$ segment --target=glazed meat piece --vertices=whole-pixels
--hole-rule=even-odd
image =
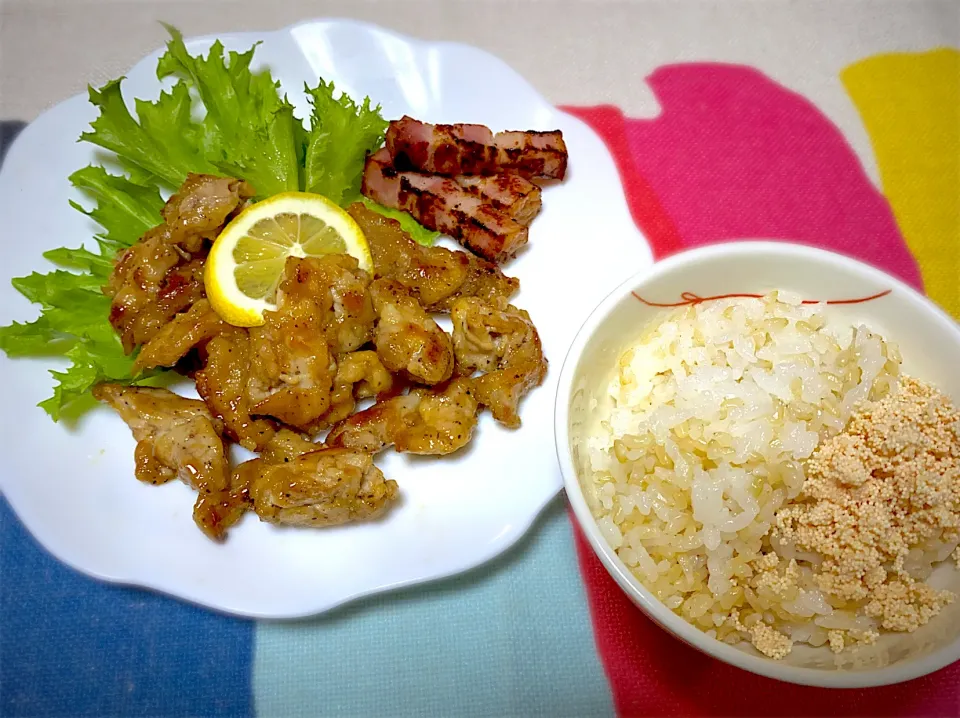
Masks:
[[[93,388],[94,397],[114,408],[129,427],[138,443],[135,452],[137,478],[148,483],[161,484],[178,477],[194,489],[207,492],[226,489],[228,485],[228,474],[223,442],[221,438],[222,424],[212,416],[203,401],[181,397],[166,389],[158,388],[100,384]]]
[[[350,353],[342,357],[338,367],[335,383],[342,386],[351,386],[356,399],[372,398],[390,392],[393,387],[394,381],[388,370],[384,366],[376,352],[367,350]]]
[[[451,178],[408,172],[398,172],[392,168],[383,150],[367,158],[362,183],[362,194],[383,205],[408,212],[424,226],[451,236],[472,252],[491,262],[506,261],[528,242],[528,229],[491,205],[480,196],[464,188]]]
[[[429,385],[438,384],[450,378],[454,367],[453,347],[450,338],[423,309],[405,287],[398,282],[387,279],[377,279],[370,286],[371,297],[378,317],[374,337],[377,353],[384,366],[391,372],[403,373],[413,381]]]
[[[200,493],[194,507],[193,516],[195,522],[208,537],[217,541],[225,539],[227,530],[238,522],[241,517],[250,509],[251,505],[248,492],[243,490],[239,491],[228,490],[208,494]]]
[[[480,404],[489,408],[497,421],[511,428],[520,427],[518,407],[522,397],[544,380],[548,363],[543,354],[540,338],[527,312],[510,305],[502,299],[489,302],[473,298],[459,300],[452,309],[453,335],[458,373],[468,376],[478,370],[486,373],[475,379],[475,394]]]
[[[523,226],[529,225],[540,211],[542,206],[541,189],[535,184],[514,173],[506,172],[501,174],[486,176],[474,176],[462,175],[455,178],[456,182],[469,191],[481,197],[495,208],[510,217]]]
[[[349,353],[340,357],[332,389],[330,407],[326,414],[310,428],[314,431],[327,428],[349,416],[353,411],[358,400],[384,395],[393,389],[394,378],[384,366],[376,352],[366,350]]]
[[[274,430],[272,423],[264,418],[251,418],[251,406],[247,388],[251,371],[251,342],[247,330],[235,327],[225,327],[209,340],[204,348],[205,360],[203,368],[195,373],[196,388],[212,413],[223,421],[226,435],[253,452],[262,449],[273,436]]]
[[[486,126],[469,124],[433,125],[405,116],[399,120],[391,122],[386,134],[386,146],[395,166],[401,170],[409,170],[453,176],[458,175],[492,175],[507,171],[513,172],[525,178],[541,178],[564,179],[567,163],[567,150],[560,131],[539,132],[535,131],[510,131],[495,134]]]
[[[269,463],[278,463],[291,460],[303,454],[324,448],[309,440],[299,433],[287,428],[281,428],[275,432],[260,454],[260,458]]]
[[[254,510],[261,519],[270,523],[312,527],[331,526],[375,518],[383,513],[396,498],[398,491],[396,482],[385,479],[369,454],[343,449],[324,449],[305,453],[283,462],[271,463],[261,458],[246,462],[237,468],[237,483],[248,485]]]
[[[306,299],[300,286],[301,269],[309,274],[309,266],[317,260],[289,258],[277,294],[278,310],[264,313],[265,324],[249,329],[251,362],[248,389],[252,414],[272,417],[303,431],[325,413],[330,406],[330,395],[336,364],[326,338],[326,315],[318,302]]]
[[[104,291],[111,299],[110,322],[121,338],[125,352],[130,353],[135,347],[151,340],[166,323],[204,297],[203,270],[208,244],[206,240],[215,238],[222,227],[252,194],[252,189],[245,183],[235,179],[202,175],[189,175],[179,191],[170,198],[163,209],[164,222],[148,231],[137,243],[120,253]]]
[[[254,193],[253,188],[245,182],[234,178],[190,173],[177,192],[169,198],[162,211],[165,223],[169,229],[169,240],[190,253],[197,253],[203,248],[205,240],[214,240],[223,227]]]
[[[136,243],[120,253],[104,291],[112,299],[109,321],[119,335],[125,352],[129,354],[136,346],[150,340],[178,311],[167,306],[166,297],[170,295],[203,294],[202,275],[197,291],[187,286],[195,278],[174,271],[186,263],[181,253],[166,240],[167,228],[162,225],[148,232]]]
[[[209,536],[218,539],[223,538],[227,529],[238,521],[245,512],[254,508],[251,483],[262,473],[262,465],[289,462],[302,455],[320,450],[322,447],[312,442],[296,431],[284,427],[275,431],[271,430],[270,438],[265,443],[259,459],[242,464],[232,473],[230,489],[226,491],[200,495],[194,510],[194,518],[199,523],[198,515],[202,517]]]
[[[278,289],[278,305],[282,305],[289,311],[295,305],[302,307],[297,311],[314,312],[320,317],[332,352],[336,355],[353,351],[372,340],[375,315],[368,291],[370,276],[360,268],[356,259],[346,254],[335,254],[319,258],[313,257],[287,261],[286,274],[291,280],[282,282]]]
[[[159,316],[171,318],[176,315],[189,309],[193,304],[206,296],[203,277],[206,255],[200,254],[185,260],[167,274],[159,289],[156,308]]]
[[[462,377],[449,382],[446,386],[415,390],[406,395],[378,402],[368,409],[351,416],[332,429],[325,442],[327,446],[348,448],[375,454],[392,444],[397,451],[425,455],[444,455],[454,452],[469,443],[477,421],[478,403],[474,396],[472,379]]]
[[[143,370],[160,366],[172,367],[192,349],[202,342],[217,334],[227,326],[205,298],[198,301],[186,312],[177,315],[162,327],[156,335],[142,347],[134,365],[135,370]]]
[[[224,537],[227,529],[238,521],[245,512],[254,508],[251,492],[251,481],[261,473],[257,470],[251,471],[250,467],[262,467],[263,463],[282,463],[321,448],[298,433],[286,428],[282,428],[274,433],[271,429],[271,436],[265,444],[258,463],[247,462],[236,469],[231,476],[231,485],[229,490],[200,496],[194,510],[194,518],[200,523],[198,516],[202,517],[203,523],[208,529],[207,533],[213,538],[220,539]]]
[[[305,430],[329,409],[333,375],[336,364],[331,355],[318,323],[311,323],[279,313],[273,313],[264,326],[250,330],[251,344],[251,365],[248,393],[251,403],[250,414],[270,417]]]
[[[194,522],[209,537],[216,540],[224,538],[227,529],[239,520],[249,505],[246,492],[232,489],[225,446],[221,436],[223,426],[220,420],[211,415],[204,402],[181,397],[165,389],[144,387],[128,387],[112,384],[100,384],[93,389],[94,398],[112,405],[131,429],[138,443],[135,451],[136,477],[141,480],[158,485],[177,477],[199,492],[193,513]]]
[[[418,300],[427,312],[448,312],[456,299],[465,296],[478,296],[484,298],[502,297],[509,298],[519,289],[519,280],[504,275],[496,265],[470,253],[450,250],[439,246],[425,247],[412,240],[397,221],[367,208],[362,203],[355,203],[347,209],[365,235],[371,250],[377,276],[395,280],[404,285]]]

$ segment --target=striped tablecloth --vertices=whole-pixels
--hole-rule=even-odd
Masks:
[[[40,549],[4,503],[0,503],[0,714],[7,716],[58,715],[468,716],[725,715],[960,715],[960,663],[908,684],[878,689],[835,692],[784,685],[727,667],[684,646],[648,622],[616,588],[575,529],[562,496],[553,501],[521,544],[489,565],[444,582],[361,601],[319,618],[291,623],[252,622],[217,615],[152,593],[94,582],[61,565]],[[960,318],[960,51],[933,47],[927,51],[866,56],[845,67],[838,78],[858,124],[842,132],[814,101],[753,66],[696,62],[661,65],[644,80],[660,112],[632,118],[614,106],[565,107],[599,132],[616,157],[632,213],[658,256],[741,236],[792,239],[844,252],[894,272]],[[866,137],[872,162],[852,148]]]

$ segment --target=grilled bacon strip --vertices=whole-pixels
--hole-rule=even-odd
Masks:
[[[491,176],[459,176],[455,178],[462,187],[482,197],[496,209],[502,211],[521,225],[528,226],[540,211],[542,206],[541,189],[533,183],[513,173],[505,173]]]
[[[528,229],[466,189],[450,178],[411,172],[399,172],[390,165],[388,153],[382,149],[367,159],[362,184],[362,194],[383,205],[408,212],[423,225],[431,229],[450,235],[471,251],[489,261],[500,262],[514,255],[528,240]]]
[[[567,150],[560,131],[539,132],[533,131],[513,131],[494,134],[488,127],[473,124],[433,125],[405,116],[401,119],[391,122],[386,134],[386,144],[395,167],[402,171],[416,171],[449,176],[466,175],[493,175],[508,171],[513,172],[525,178],[564,179],[567,163]]]

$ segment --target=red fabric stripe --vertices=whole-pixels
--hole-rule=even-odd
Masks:
[[[609,576],[574,522],[576,547],[590,607],[598,651],[611,685],[615,708],[621,716],[684,715],[862,715],[866,716],[927,715],[960,716],[960,663],[910,683],[874,689],[839,691],[793,686],[750,674],[715,660],[681,643],[647,619],[632,603]],[[603,138],[617,163],[634,219],[651,244],[655,257],[661,258],[684,247],[672,220],[667,216],[647,180],[642,175],[630,153],[624,115],[614,107],[563,108],[586,122]]]
[[[632,216],[636,224],[646,237],[656,259],[661,259],[682,249],[684,245],[672,220],[667,216],[651,186],[637,170],[631,156],[626,133],[625,117],[620,109],[613,106],[606,105],[587,108],[561,107],[564,111],[577,117],[587,123],[602,137],[612,154],[623,184]]]

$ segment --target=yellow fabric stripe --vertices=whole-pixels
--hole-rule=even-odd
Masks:
[[[858,109],[871,140],[879,166],[883,188],[907,243],[918,262],[928,295],[956,318],[960,319],[960,52],[952,49],[938,49],[926,52],[886,54],[867,58],[848,67],[841,74],[841,79]]]

